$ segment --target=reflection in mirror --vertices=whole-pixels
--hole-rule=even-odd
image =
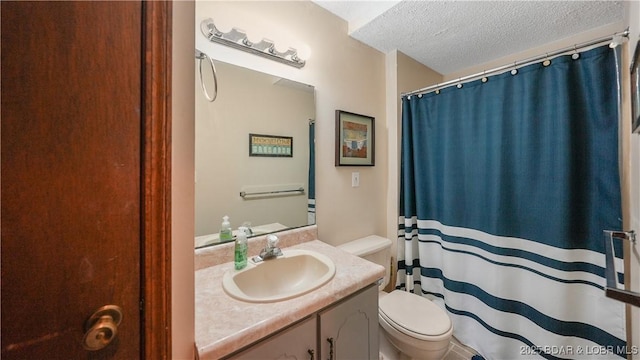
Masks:
[[[314,131],[315,107],[314,90],[311,86],[214,60],[217,76],[219,93],[215,102],[208,102],[201,90],[200,76],[196,68],[195,135],[195,247],[201,247],[220,243],[219,234],[224,215],[228,217],[235,235],[239,226],[249,226],[251,235],[256,236],[315,223],[314,176]],[[212,81],[213,76],[204,70],[203,81]],[[252,142],[249,134],[255,135]]]

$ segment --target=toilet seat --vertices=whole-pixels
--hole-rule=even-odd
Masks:
[[[399,290],[395,290],[387,295],[379,299],[379,315],[393,328],[406,335],[421,340],[438,341],[450,337],[452,330],[452,323],[447,313],[427,298],[407,292]]]

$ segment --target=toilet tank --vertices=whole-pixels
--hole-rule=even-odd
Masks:
[[[383,281],[379,288],[381,290],[385,288],[389,282],[390,276],[390,267],[391,255],[390,251],[391,247],[391,240],[375,235],[371,235],[369,236],[350,241],[337,247],[345,251],[385,267],[385,275]]]

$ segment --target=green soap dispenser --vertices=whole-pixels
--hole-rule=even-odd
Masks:
[[[235,245],[235,255],[234,262],[236,270],[241,270],[247,266],[247,252],[248,246],[247,241],[247,237],[246,233],[247,229],[243,227],[238,227],[238,234],[236,238]]]
[[[229,216],[225,215],[223,218],[223,221],[221,225],[221,229],[219,234],[219,238],[220,242],[229,241],[233,240],[233,235],[230,222],[229,221]]]

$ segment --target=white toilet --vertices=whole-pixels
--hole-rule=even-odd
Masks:
[[[379,322],[382,332],[387,340],[402,354],[403,358],[431,360],[438,360],[443,358],[448,349],[453,330],[452,322],[446,312],[427,298],[400,290],[395,290],[390,293],[382,291],[389,282],[390,275],[389,268],[391,258],[390,254],[391,240],[373,235],[348,242],[338,247],[347,252],[384,266],[387,271],[383,282],[380,286],[379,299]]]

